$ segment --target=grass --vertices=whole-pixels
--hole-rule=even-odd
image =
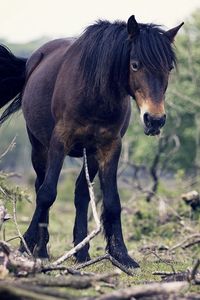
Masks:
[[[179,187],[177,185],[174,191],[174,184],[172,189],[168,187],[166,195],[163,187],[160,192],[160,199],[153,199],[151,203],[146,202],[143,194],[135,191],[135,200],[132,195],[133,191],[121,190],[122,198],[122,220],[124,236],[126,244],[131,256],[140,263],[140,269],[137,269],[132,277],[122,273],[117,280],[119,287],[126,287],[145,283],[161,281],[161,276],[151,274],[156,271],[169,272],[173,270],[177,271],[185,271],[192,266],[196,258],[200,256],[200,250],[198,245],[191,247],[186,250],[179,248],[171,253],[167,249],[181,241],[194,232],[199,233],[199,215],[193,218],[191,214],[190,208],[183,203],[177,191]],[[74,208],[72,200],[73,196],[72,190],[67,196],[68,201],[64,201],[63,188],[64,181],[63,180],[57,200],[53,206],[50,213],[50,223],[49,227],[50,235],[50,240],[48,246],[51,260],[54,260],[68,250],[72,248],[72,235],[74,219]],[[34,210],[34,197],[30,188],[30,192],[32,203],[24,200],[18,201],[17,208],[17,217],[20,229],[22,233],[27,229],[31,216]],[[91,241],[90,248],[90,254],[92,258],[104,254],[105,241],[101,233]],[[87,271],[98,273],[105,273],[113,271],[115,269],[109,261],[103,261],[84,269]],[[4,226],[6,240],[16,236],[17,232],[14,224],[11,219]],[[97,295],[100,293],[96,290],[91,288],[84,291],[75,291],[72,289],[67,289],[70,294],[81,296]],[[73,266],[75,262],[72,257],[65,265]],[[18,246],[20,240],[16,239],[11,242],[14,247]],[[10,213],[12,213],[12,206],[8,200],[7,207]],[[199,287],[192,287],[191,291],[200,292]],[[92,220],[89,225],[90,231],[95,226]],[[106,292],[112,289],[105,287],[101,291]]]

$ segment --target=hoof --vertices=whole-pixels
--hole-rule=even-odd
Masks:
[[[37,247],[36,247],[33,252],[33,256],[37,258],[41,258],[39,259],[46,261],[44,260],[49,260],[49,255],[46,249],[37,249]]]
[[[114,259],[122,265],[127,268],[140,268],[139,264],[127,254],[121,255],[117,255],[114,253],[109,253]]]

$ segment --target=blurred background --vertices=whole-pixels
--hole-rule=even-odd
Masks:
[[[151,22],[162,25],[167,29],[171,28],[184,21],[185,25],[181,29],[175,41],[175,49],[177,56],[178,69],[172,71],[166,98],[167,121],[160,137],[145,136],[143,130],[135,104],[132,100],[132,115],[129,128],[123,142],[123,151],[121,157],[118,174],[119,189],[122,201],[122,218],[126,241],[129,243],[129,249],[133,249],[137,259],[141,261],[145,259],[140,248],[149,243],[154,243],[171,246],[186,235],[199,232],[200,210],[196,206],[186,205],[181,199],[181,195],[195,189],[197,190],[196,198],[192,195],[187,204],[196,203],[200,208],[200,198],[198,193],[200,189],[200,0],[170,0],[166,1],[154,0],[95,1],[88,0],[82,1],[54,0],[0,0],[0,42],[10,48],[16,56],[28,57],[42,44],[55,38],[80,35],[84,28],[98,19],[107,19],[111,21],[118,19],[125,21],[134,13],[138,22]],[[23,233],[28,226],[35,203],[33,189],[35,177],[30,160],[30,147],[26,132],[23,116],[20,111],[10,118],[0,129],[0,187],[22,200],[26,198],[33,199],[32,204],[22,201],[18,201],[18,218]],[[80,160],[66,158],[60,178],[58,198],[52,210],[50,229],[52,235],[51,252],[55,256],[62,253],[66,247],[71,248],[73,218],[74,218],[73,198],[74,184],[82,163]],[[180,256],[171,259],[181,263],[176,268],[184,269],[199,252],[198,244],[187,252],[180,252]],[[97,179],[95,190],[97,201],[102,199]],[[97,253],[100,248],[102,241],[92,248]],[[15,236],[15,227],[12,232],[9,227],[8,237]],[[23,186],[26,190],[18,190],[17,185]],[[6,195],[0,193],[0,200]],[[68,228],[67,239],[65,228]]]
[[[146,1],[142,0],[134,1],[125,0],[123,3],[115,1],[93,1],[87,0],[83,2],[59,0],[55,2],[47,0],[41,1],[9,0],[1,4],[0,18],[1,22],[0,31],[0,43],[7,45],[17,56],[29,57],[33,51],[48,40],[65,36],[79,36],[86,26],[98,19],[120,20],[127,20],[131,14],[135,14],[138,22],[153,22],[159,24],[164,24],[168,29],[184,21],[185,25],[180,31],[175,42],[175,49],[178,60],[178,69],[173,71],[171,77],[166,99],[167,123],[160,137],[148,137],[144,135],[143,131],[134,102],[132,104],[132,117],[127,135],[124,140],[123,153],[121,159],[121,175],[132,176],[137,179],[148,177],[148,182],[164,178],[169,180],[178,177],[188,177],[193,181],[199,180],[200,166],[200,39],[200,5],[199,0],[183,1]],[[1,170],[10,171],[20,173],[24,181],[33,173],[30,162],[30,149],[22,113],[14,115],[0,130],[0,152],[2,154],[15,136],[15,147],[0,162]],[[70,166],[76,167],[79,162],[68,160]]]

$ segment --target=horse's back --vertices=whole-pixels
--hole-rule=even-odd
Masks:
[[[26,83],[22,99],[22,107],[27,126],[34,136],[39,139],[42,143],[46,144],[50,139],[51,134],[54,126],[54,121],[51,110],[51,102],[55,84],[58,72],[62,64],[64,56],[69,46],[73,43],[74,39],[58,39],[47,43],[34,52],[27,62],[26,73]]]

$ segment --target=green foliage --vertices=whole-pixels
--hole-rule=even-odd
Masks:
[[[10,43],[5,40],[0,40],[0,43],[7,46],[15,55],[23,57],[29,57],[32,52],[37,49],[42,45],[50,39],[47,37],[42,37],[42,38],[35,40],[29,42],[25,44],[21,43],[22,44],[16,44]]]
[[[3,124],[0,131],[1,144],[0,145],[0,153],[4,153],[10,143],[15,136],[15,147],[10,151],[6,155],[0,162],[0,168],[7,171],[14,171],[25,172],[30,171],[31,162],[30,161],[30,144],[27,136],[25,123],[23,118],[22,113],[13,115],[9,121]]]
[[[19,186],[15,185],[14,186],[12,181],[11,183],[9,180],[9,174],[0,172],[0,200],[5,201],[11,200],[20,201],[25,200],[30,201],[29,194]]]

